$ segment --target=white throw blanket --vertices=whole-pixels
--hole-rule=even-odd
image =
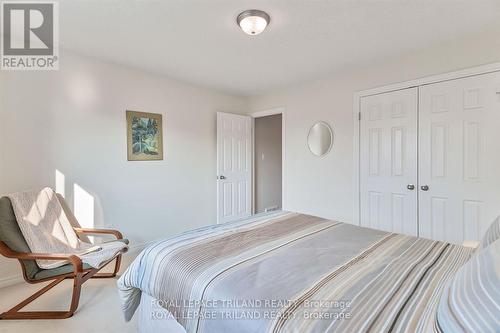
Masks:
[[[50,188],[16,193],[8,195],[11,201],[15,215],[21,231],[30,249],[34,253],[63,254],[67,255],[72,254],[79,256],[83,262],[88,264],[93,267],[98,268],[105,262],[116,256],[121,250],[127,247],[125,243],[118,241],[104,243],[97,246],[90,243],[84,242],[78,237],[54,191]],[[49,269],[58,267],[67,264],[69,261],[37,260],[37,264],[44,269]]]

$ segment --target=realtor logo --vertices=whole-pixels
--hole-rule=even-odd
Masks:
[[[57,70],[59,53],[58,46],[58,7],[56,2],[23,2],[5,1],[1,3],[1,34],[2,38],[1,45],[1,55],[0,68],[3,70]]]

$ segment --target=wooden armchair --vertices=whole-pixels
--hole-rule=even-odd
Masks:
[[[10,201],[6,196],[0,200],[0,254],[6,257],[19,260],[22,269],[24,280],[28,283],[33,284],[53,280],[52,282],[9,310],[0,314],[0,320],[9,319],[61,319],[71,317],[78,307],[82,284],[91,278],[110,278],[115,277],[120,268],[121,256],[126,250],[102,264],[100,270],[83,263],[79,257],[74,255],[61,254],[31,253],[18,225]],[[68,311],[18,311],[66,279],[73,279],[73,287],[71,304]],[[88,229],[73,227],[77,234],[110,234],[128,244],[128,240],[124,239],[118,230]],[[66,260],[70,262],[63,266],[51,269],[41,269],[37,264],[36,259],[53,260]],[[113,273],[97,273],[104,267],[113,261],[116,261]]]

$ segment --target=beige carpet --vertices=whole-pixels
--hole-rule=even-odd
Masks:
[[[137,332],[137,324],[135,318],[127,324],[122,317],[115,279],[91,279],[83,285],[82,292],[78,309],[72,318],[60,320],[0,320],[0,332],[28,332],[32,333],[73,332]],[[70,304],[72,283],[70,280],[63,282],[23,309],[24,310],[67,310]],[[24,299],[46,284],[31,285],[23,283],[0,289],[0,312],[4,312]],[[127,256],[122,267],[126,267],[131,258]]]

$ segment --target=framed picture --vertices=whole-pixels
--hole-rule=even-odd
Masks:
[[[163,160],[163,143],[162,120],[162,115],[158,114],[130,111],[126,111],[127,121],[127,141],[128,161],[134,161],[157,160]]]

